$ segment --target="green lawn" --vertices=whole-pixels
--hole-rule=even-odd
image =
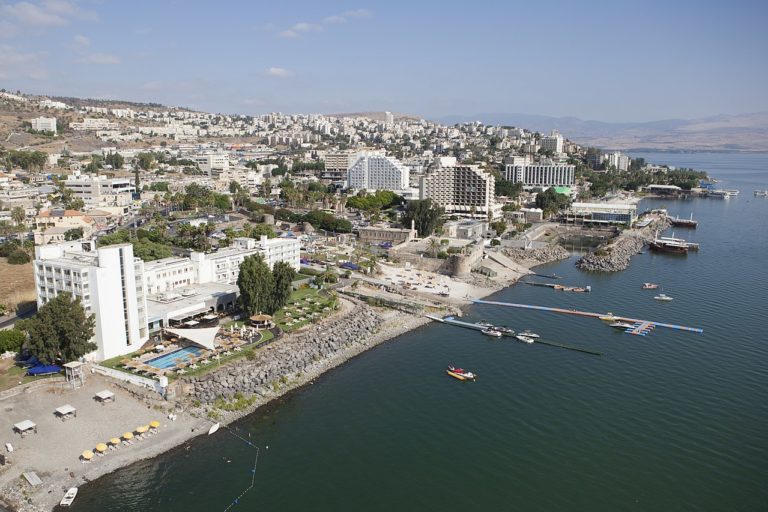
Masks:
[[[34,377],[26,375],[26,370],[15,365],[13,359],[0,361],[0,392],[14,387],[21,384],[26,384],[51,377],[52,376],[42,376]]]
[[[333,297],[320,295],[319,290],[312,288],[304,288],[293,292],[289,299],[288,304],[274,315],[274,321],[284,332],[291,332],[331,314],[334,308],[333,304],[338,301]],[[291,325],[287,325],[288,320],[297,319],[303,316],[306,320],[298,322],[294,321]],[[297,307],[307,308],[307,311],[297,310]],[[312,317],[312,313],[318,313],[318,317]],[[324,311],[324,307],[330,307],[330,310]],[[291,313],[292,317],[286,314]],[[310,303],[307,299],[311,299]]]

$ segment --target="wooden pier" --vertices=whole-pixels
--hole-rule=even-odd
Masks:
[[[596,313],[552,307],[491,301],[487,301],[478,299],[472,299],[473,303],[519,308],[573,315],[586,317],[597,318],[606,317],[610,316],[612,320],[628,322],[638,325],[628,332],[635,335],[645,334],[651,329],[657,327],[661,327],[688,332],[703,333],[703,329],[674,324],[618,316],[607,313]]]

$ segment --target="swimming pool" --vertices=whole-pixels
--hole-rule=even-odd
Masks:
[[[161,369],[168,369],[173,368],[181,363],[186,359],[199,356],[203,353],[203,349],[196,347],[188,346],[147,361],[146,364]]]

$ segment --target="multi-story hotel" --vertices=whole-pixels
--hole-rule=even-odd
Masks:
[[[94,342],[97,346],[96,351],[89,355],[90,359],[101,360],[132,352],[140,348],[148,339],[146,291],[144,284],[144,261],[133,256],[133,245],[125,244],[96,248],[94,241],[79,241],[35,247],[34,271],[38,308],[63,292],[68,292],[80,300],[87,315],[93,313],[95,317]]]
[[[381,152],[363,152],[358,155],[354,163],[348,169],[348,187],[357,190],[379,190],[402,191],[409,188],[409,169],[393,157],[386,156]]]
[[[494,218],[499,215],[501,205],[494,202],[495,177],[491,174],[481,170],[477,165],[460,165],[449,167],[439,167],[421,179],[420,199],[430,199],[445,209],[445,214],[455,214],[478,217]]]
[[[572,186],[575,182],[575,165],[549,163],[545,162],[539,163],[533,163],[522,157],[515,157],[505,158],[504,178],[515,183],[522,183],[526,187]]]

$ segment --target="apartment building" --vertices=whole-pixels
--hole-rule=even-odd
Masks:
[[[563,153],[564,145],[564,138],[557,130],[553,130],[549,136],[542,137],[540,141],[540,145],[541,149],[547,151],[551,151],[556,154]]]
[[[130,179],[124,178],[108,178],[105,176],[96,176],[82,175],[78,170],[64,182],[66,188],[70,189],[75,197],[82,199],[86,205],[93,206],[111,206],[124,207],[130,205],[133,199],[133,195],[136,190]]]
[[[430,199],[445,209],[445,213],[477,217],[494,218],[499,216],[502,207],[494,201],[495,179],[493,175],[481,170],[477,165],[458,165],[450,167],[439,167],[421,179],[420,199]]]
[[[382,190],[401,191],[409,188],[410,170],[393,157],[386,156],[381,152],[364,152],[359,154],[353,164],[348,169],[348,187],[357,190]]]
[[[618,151],[614,151],[605,155],[605,161],[607,161],[608,166],[612,166],[621,171],[628,171],[630,163],[630,158]]]
[[[228,154],[217,153],[213,154],[194,155],[193,159],[199,167],[201,171],[205,172],[209,176],[216,176],[228,170],[230,164]]]
[[[45,117],[37,117],[39,118],[34,118],[30,121],[32,129],[37,131],[48,132],[56,133],[57,129],[57,119],[54,117],[49,118]]]
[[[328,151],[323,157],[325,169],[321,176],[323,179],[338,180],[342,180],[346,178],[348,170],[356,159],[357,151],[345,150],[343,151]]]
[[[117,130],[119,126],[118,123],[112,122],[105,118],[84,118],[83,122],[72,122],[69,124],[70,128],[76,131],[105,130]]]
[[[92,240],[39,246],[35,248],[34,274],[38,307],[42,307],[48,301],[63,292],[68,292],[80,300],[86,314],[95,314],[94,342],[98,348],[86,357],[98,361],[133,352],[139,349],[148,339],[146,292],[144,284],[144,262],[134,256],[131,243],[97,248]]]

